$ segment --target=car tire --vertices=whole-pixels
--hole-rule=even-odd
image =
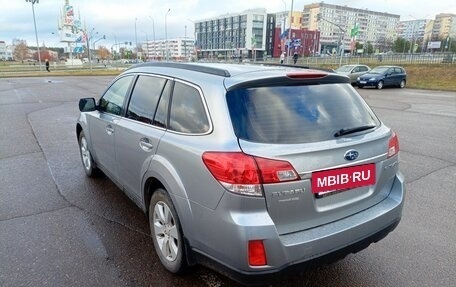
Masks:
[[[91,154],[89,149],[87,140],[85,136],[84,131],[81,131],[78,142],[79,144],[80,155],[84,170],[87,176],[90,177],[98,176],[100,174],[100,170],[98,169],[96,164]]]
[[[406,84],[406,81],[405,80],[401,80],[400,84],[399,85],[400,88],[404,88]]]
[[[359,85],[356,86],[361,89],[362,88],[365,86]]]
[[[177,213],[173,204],[166,190],[159,187],[153,194],[149,206],[149,223],[151,232],[151,236],[155,247],[156,252],[163,266],[169,271],[173,273],[181,273],[185,270],[186,266],[184,242],[184,238]]]
[[[383,81],[379,81],[376,86],[378,90],[379,89],[380,90],[381,89],[385,86],[384,85]]]

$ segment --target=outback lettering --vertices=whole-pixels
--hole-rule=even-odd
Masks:
[[[272,197],[279,197],[290,196],[304,193],[305,191],[305,189],[303,188],[297,188],[299,189],[287,190],[280,191],[274,192],[272,192]]]

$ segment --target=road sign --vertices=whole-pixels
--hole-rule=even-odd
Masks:
[[[84,49],[82,46],[80,47],[74,47],[73,52],[74,53],[83,53]]]

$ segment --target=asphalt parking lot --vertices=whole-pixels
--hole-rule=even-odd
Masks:
[[[0,286],[240,286],[224,276],[203,267],[195,267],[183,276],[170,275],[161,266],[154,252],[147,220],[140,210],[106,178],[90,179],[85,176],[80,160],[75,133],[75,123],[78,113],[77,100],[82,97],[98,97],[113,77],[0,78]],[[372,89],[358,90],[371,106],[377,115],[399,135],[401,154],[400,166],[407,180],[407,197],[402,221],[396,230],[383,240],[356,254],[350,255],[342,261],[293,276],[276,286],[456,286],[456,93],[407,89]]]

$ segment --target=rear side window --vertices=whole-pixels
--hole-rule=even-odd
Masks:
[[[165,84],[167,80],[162,78],[157,77],[140,75],[135,84],[131,97],[129,105],[127,110],[126,117],[135,120],[149,124],[152,124],[154,115],[157,105],[160,96],[164,88]]]
[[[193,87],[176,81],[174,88],[171,103],[169,127],[172,130],[183,133],[201,134],[209,131],[210,126],[209,123],[204,105],[202,101],[202,97],[197,89]]]
[[[236,134],[239,138],[253,142],[268,143],[303,143],[316,142],[334,139],[335,133],[340,130],[364,126],[379,125],[379,121],[364,101],[348,84],[328,84],[326,85],[292,86],[284,86],[251,88],[229,91],[226,96],[232,123]]]

